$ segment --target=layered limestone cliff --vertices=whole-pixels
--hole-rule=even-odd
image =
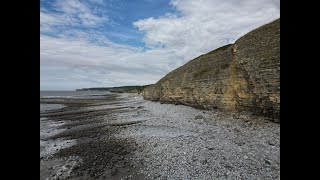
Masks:
[[[224,46],[192,60],[180,67],[169,73],[155,84],[144,89],[143,95],[145,99],[167,103],[183,104],[197,108],[210,109],[220,109],[230,111],[246,111],[251,112],[257,115],[261,115],[269,118],[273,121],[280,122],[280,18],[270,23],[260,27],[252,31],[240,38],[233,44]]]

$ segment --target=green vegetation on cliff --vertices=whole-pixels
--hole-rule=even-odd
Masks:
[[[100,87],[88,88],[76,89],[76,91],[108,91],[118,93],[141,93],[144,89],[145,88],[153,84],[148,84],[150,85],[136,86],[127,86],[111,87]]]
[[[143,86],[127,86],[115,87],[109,90],[110,92],[123,93],[142,93],[142,92],[146,86],[147,87],[151,85],[145,85]]]

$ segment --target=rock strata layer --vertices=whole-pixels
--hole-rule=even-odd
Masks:
[[[182,104],[203,109],[218,109],[235,112],[238,111],[246,111],[258,115],[268,117],[271,121],[280,122],[280,18],[250,32],[240,38],[233,44],[226,45],[192,60],[180,67],[169,73],[155,84],[145,88],[143,92],[144,99],[166,103]]]

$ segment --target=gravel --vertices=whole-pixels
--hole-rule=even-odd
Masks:
[[[142,111],[138,111],[139,119],[148,119],[140,124],[129,126],[122,130],[118,136],[122,138],[133,138],[140,148],[135,153],[134,160],[143,164],[140,172],[144,174],[147,179],[280,179],[280,125],[263,119],[247,115],[227,114],[217,110],[213,111],[198,110],[193,108],[181,105],[165,104],[143,100],[142,96],[136,96],[125,94],[121,97],[134,101],[136,105]],[[135,114],[128,112],[120,115],[131,117]],[[126,106],[132,105],[127,102]]]
[[[100,105],[77,105],[73,107],[68,107],[67,111],[82,110],[99,110],[76,115],[69,115],[63,114],[57,117],[40,118],[40,172],[40,177],[52,179],[63,179],[73,177],[70,179],[93,179],[97,178],[108,179],[280,179],[280,124],[273,123],[262,118],[242,113],[228,113],[222,112],[217,109],[213,111],[201,110],[182,105],[164,104],[144,100],[141,95],[133,94],[121,94],[115,101],[105,102]],[[113,111],[109,110],[116,107],[124,107]],[[122,126],[107,126],[111,123]],[[54,108],[62,107],[54,104]]]
[[[67,106],[63,105],[64,104],[40,104],[40,113],[44,113],[45,112],[54,110],[61,109]]]

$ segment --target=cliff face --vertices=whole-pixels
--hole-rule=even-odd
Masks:
[[[276,122],[280,122],[280,18],[274,21],[252,31],[240,38],[233,44],[224,46],[190,61],[184,65],[169,73],[155,84],[144,89],[143,95],[145,99],[167,103],[182,104],[205,109],[221,109],[229,111],[248,111],[258,115],[265,116]]]

